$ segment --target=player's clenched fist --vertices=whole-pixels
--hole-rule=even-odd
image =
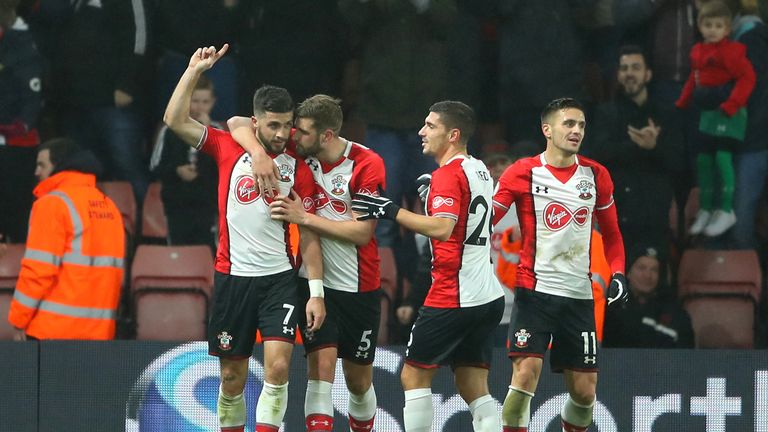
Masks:
[[[625,276],[621,273],[613,273],[608,290],[607,301],[608,299],[608,306],[612,308],[623,308],[626,304],[629,298],[629,292],[627,282]]]

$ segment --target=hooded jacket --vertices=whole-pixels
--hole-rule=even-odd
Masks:
[[[29,233],[20,273],[9,312],[9,322],[17,328],[24,329],[27,335],[40,339],[113,339],[115,334],[116,314],[124,271],[125,241],[122,218],[115,204],[95,187],[95,174],[68,169],[59,171],[38,184],[33,193],[37,198],[31,211]],[[71,162],[62,168],[75,168],[78,164]],[[80,159],[89,162],[88,158]]]

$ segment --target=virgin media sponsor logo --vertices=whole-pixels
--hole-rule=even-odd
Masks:
[[[436,209],[443,206],[452,207],[454,204],[454,199],[449,197],[445,198],[441,196],[437,196],[433,198],[432,204],[432,208]]]
[[[326,207],[330,207],[336,214],[342,215],[347,212],[348,206],[346,202],[337,199],[331,198],[329,194],[322,188],[314,197],[315,205],[316,210],[320,210]]]
[[[244,175],[237,178],[235,185],[235,195],[238,202],[242,204],[250,204],[259,198],[259,191],[257,186],[253,177]]]
[[[566,206],[558,202],[551,202],[545,207],[543,217],[545,226],[550,230],[555,231],[563,229],[572,221],[579,226],[584,226],[587,222],[589,213],[589,209],[586,207],[580,207],[575,212],[571,212]]]

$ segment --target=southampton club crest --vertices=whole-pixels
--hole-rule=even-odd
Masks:
[[[336,175],[331,181],[332,188],[331,193],[338,196],[344,194],[345,190],[343,188],[347,182],[342,175]]]
[[[579,192],[579,198],[586,200],[591,199],[593,195],[592,190],[594,189],[594,185],[590,182],[586,180],[581,180],[576,186],[576,188]]]
[[[224,351],[228,351],[232,348],[231,346],[231,342],[233,338],[234,337],[230,335],[225,331],[217,335],[217,337],[219,341],[219,348]]]
[[[293,168],[287,164],[283,163],[278,167],[280,175],[280,181],[285,182],[290,182],[291,180],[291,176],[294,172]]]
[[[531,336],[531,335],[526,329],[522,329],[515,333],[515,335],[516,339],[515,344],[516,347],[521,348],[527,348],[528,344],[528,340]]]

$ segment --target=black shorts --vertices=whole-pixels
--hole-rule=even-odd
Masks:
[[[298,309],[297,284],[297,276],[293,269],[272,275],[256,277],[240,277],[216,272],[214,278],[214,298],[208,328],[209,354],[229,358],[248,358],[252,354],[257,328],[261,333],[263,340],[276,340],[294,343],[298,316],[304,313]]]
[[[441,365],[449,365],[453,367],[466,366],[489,368],[493,345],[493,333],[501,320],[504,309],[504,298],[502,297],[486,304],[472,307],[460,308],[437,308],[424,306],[420,308],[418,317],[412,328],[406,352],[405,363],[422,368],[435,368]]]
[[[371,364],[374,360],[380,323],[381,305],[381,290],[365,292],[345,292],[325,287],[326,320],[319,330],[310,335],[306,333],[306,314],[302,312],[299,317],[299,325],[302,331],[305,349],[307,353],[327,347],[337,347],[338,357],[360,364]],[[299,295],[304,308],[309,297],[308,284],[307,279],[299,278]]]
[[[552,340],[552,354],[549,362],[553,372],[561,372],[565,369],[589,372],[598,371],[598,348],[594,315],[594,300],[576,299],[542,293],[522,288],[517,288],[508,335],[509,341],[509,357],[543,357]]]

